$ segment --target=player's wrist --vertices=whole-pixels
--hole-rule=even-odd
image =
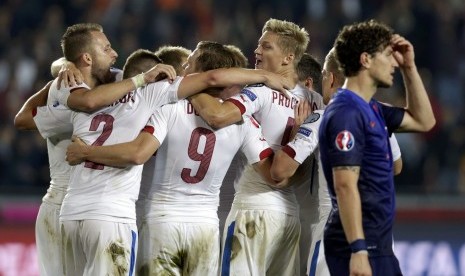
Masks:
[[[350,246],[350,249],[353,254],[363,253],[364,250],[368,255],[367,246],[365,239],[358,239],[353,241],[352,241],[349,246]]]
[[[131,80],[133,83],[136,89],[145,85],[146,83],[144,73],[141,73],[131,78]]]
[[[360,255],[368,255],[368,251],[366,250],[361,250],[355,253],[351,253],[353,254]]]

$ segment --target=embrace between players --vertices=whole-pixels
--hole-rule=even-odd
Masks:
[[[394,205],[393,173],[399,171],[400,151],[392,133],[396,131],[428,131],[436,124],[431,105],[415,64],[413,45],[381,22],[369,21],[347,25],[340,31],[323,64],[321,87],[311,87],[317,82],[318,74],[305,75],[303,70],[309,66],[306,51],[309,40],[308,32],[291,22],[271,19],[265,23],[255,51],[255,69],[246,69],[247,60],[238,47],[207,41],[200,42],[192,52],[182,47],[165,47],[156,52],[140,49],[129,56],[121,72],[112,68],[117,56],[100,25],[88,23],[74,25],[68,28],[61,41],[65,62],[60,76],[27,100],[15,118],[15,125],[21,129],[36,129],[46,138],[50,165],[51,182],[40,208],[36,226],[36,238],[41,275],[390,275],[402,275],[392,249]],[[392,87],[395,68],[401,70],[407,94],[405,107],[394,107],[372,99],[377,87]],[[234,198],[221,236],[217,212],[222,183],[235,186]],[[231,163],[242,164],[240,176],[228,182],[224,178]]]

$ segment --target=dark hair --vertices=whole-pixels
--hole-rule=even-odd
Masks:
[[[191,51],[189,49],[179,46],[174,46],[166,45],[159,47],[155,52],[155,54],[162,60],[164,64],[168,64],[174,67],[175,71],[176,71],[177,75],[182,75],[181,74],[183,70],[183,65],[184,59],[185,59],[190,55]]]
[[[210,41],[202,41],[198,43],[197,48],[200,52],[200,53],[195,62],[195,70],[198,72],[202,72],[215,69],[222,68],[228,68],[235,67],[236,62],[235,57],[231,50],[230,50],[223,45],[219,43]]]
[[[363,52],[372,55],[385,49],[390,43],[391,38],[393,34],[393,30],[388,26],[374,20],[370,20],[362,22],[344,26],[335,40],[334,47],[336,51],[336,55],[344,74],[347,77],[355,76],[361,70],[360,56]]]
[[[322,69],[321,65],[316,58],[311,55],[305,52],[302,57],[297,66],[296,70],[298,77],[299,81],[305,81],[309,76],[313,81],[313,85],[316,91],[321,91],[322,73],[321,74]]]
[[[162,62],[160,58],[154,53],[148,50],[144,49],[138,49],[131,54],[127,59],[124,65],[123,70],[123,79],[129,78],[141,73],[145,72],[150,69],[157,64]]]
[[[66,31],[63,35],[61,41],[61,45],[64,57],[69,61],[76,62],[79,58],[82,53],[89,51],[91,51],[92,37],[91,32],[103,32],[103,29],[101,25],[94,23],[80,23],[68,27]]]

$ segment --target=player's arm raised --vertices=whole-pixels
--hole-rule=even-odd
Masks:
[[[258,83],[263,83],[274,90],[279,91],[287,96],[286,91],[290,86],[289,80],[279,75],[263,70],[236,68],[230,68],[228,69],[217,69],[198,74],[196,75],[207,74],[202,77],[205,83],[200,82],[198,85],[209,85],[201,90],[213,86],[225,87],[233,85],[244,85]],[[241,110],[234,104],[228,101],[222,102],[207,94],[203,93],[199,93],[190,97],[189,99],[194,108],[207,123],[214,128],[221,128],[242,121],[242,116]]]
[[[220,102],[215,98],[208,94],[204,93],[199,93],[188,98],[194,108],[205,121],[208,124],[212,127],[217,129],[242,121],[242,114],[240,109],[236,105],[229,101]]]
[[[396,33],[391,40],[394,50],[393,55],[399,65],[400,70],[402,74],[406,91],[406,111],[399,129],[401,131],[428,131],[434,126],[436,122],[432,107],[422,80],[416,66],[414,59],[414,49],[412,44],[407,40]]]
[[[164,76],[170,80],[173,80],[176,76],[176,72],[172,66],[164,64],[158,64],[146,72],[135,76],[134,77],[117,82],[108,84],[100,85],[90,90],[82,88],[74,90],[67,99],[67,105],[72,109],[87,112],[93,112],[118,100],[131,91],[152,82],[158,81],[160,76]]]
[[[49,89],[51,85],[52,81],[50,81],[39,91],[33,95],[26,101],[18,112],[15,117],[14,122],[15,127],[21,130],[33,130],[37,129],[33,117],[34,116],[33,112],[38,106],[42,106],[46,105]]]

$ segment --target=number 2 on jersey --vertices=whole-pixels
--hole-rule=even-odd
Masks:
[[[103,130],[99,137],[92,143],[92,145],[99,146],[103,145],[103,144],[109,137],[112,132],[113,127],[114,117],[108,114],[99,114],[92,119],[91,124],[89,128],[89,131],[97,131],[100,124],[103,123]],[[104,165],[97,163],[89,161],[86,161],[84,167],[92,169],[100,170],[104,170]]]
[[[200,162],[199,167],[195,175],[191,176],[192,169],[188,168],[183,168],[181,173],[181,177],[186,183],[191,184],[195,184],[203,180],[208,170],[212,158],[215,145],[216,141],[216,137],[213,131],[205,128],[200,127],[193,130],[190,140],[188,148],[188,155],[192,160]],[[199,152],[201,137],[205,137],[205,145],[202,153]]]

